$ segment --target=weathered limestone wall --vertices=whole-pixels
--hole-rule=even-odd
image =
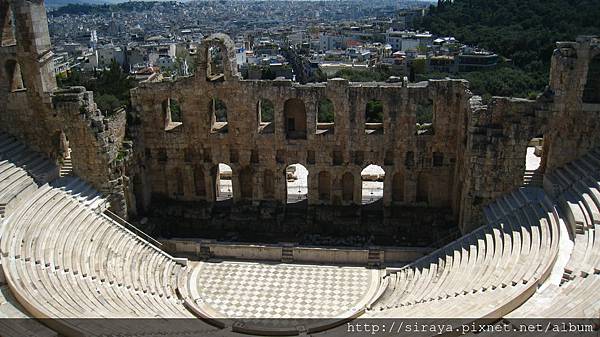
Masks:
[[[544,126],[548,113],[540,102],[528,100],[494,97],[489,105],[482,105],[480,97],[474,97],[471,101],[471,117],[467,140],[465,164],[463,174],[460,221],[461,232],[467,232],[483,224],[482,207],[496,198],[522,185],[525,169],[527,145],[532,138],[544,133]]]
[[[241,81],[235,74],[235,69],[227,70],[222,78],[213,81],[205,75],[206,63],[202,61],[197,75],[172,82],[144,83],[132,91],[132,100],[136,115],[140,120],[136,149],[143,152],[144,176],[133,178],[146,183],[137,185],[143,190],[135,193],[135,199],[147,199],[146,189],[150,187],[152,198],[214,203],[218,163],[226,163],[232,168],[233,204],[257,206],[266,201],[285,207],[287,197],[285,171],[288,165],[299,163],[308,169],[308,206],[348,206],[361,204],[361,171],[370,164],[380,165],[385,170],[383,207],[429,207],[453,209],[458,214],[454,195],[459,193],[457,167],[462,161],[470,93],[464,80],[438,80],[408,85],[400,83],[351,83],[342,79],[332,79],[326,83],[302,85],[287,80],[261,81]],[[317,122],[319,100],[327,98],[333,103],[335,116],[334,125],[326,133]],[[305,134],[286,132],[287,119],[292,112],[285,105],[292,101],[306,111],[300,117]],[[430,105],[434,118],[432,130],[417,135],[416,114],[417,108]],[[366,103],[373,98],[383,103],[383,123],[378,125],[367,124],[365,118]],[[258,102],[268,98],[274,105],[274,120],[269,127],[259,126]],[[227,107],[227,126],[216,125],[211,103],[213,98],[221,99]],[[181,124],[170,122],[163,104],[172,98],[180,103],[182,112]],[[351,197],[344,193],[343,177],[350,175]],[[319,175],[326,176],[325,185],[319,186]],[[389,209],[384,217],[400,216]],[[214,45],[218,39],[210,37],[207,45]],[[317,212],[316,218],[323,218],[323,212]],[[222,49],[229,45],[226,41],[220,45]],[[275,186],[272,194],[266,186]]]
[[[547,154],[547,169],[551,170],[577,158],[583,155],[591,148],[600,146],[600,101],[585,102],[583,98],[584,91],[589,83],[592,87],[592,81],[600,82],[600,75],[594,75],[588,76],[588,70],[593,62],[600,64],[600,38],[583,37],[574,42],[559,42],[552,58],[552,65],[550,79],[549,90],[553,95],[554,103],[551,108],[553,116],[545,136],[544,150]],[[600,97],[600,88],[597,84],[593,89]]]
[[[126,205],[123,199],[122,174],[121,164],[116,163],[124,136],[126,123],[124,110],[109,119],[99,113],[93,100],[93,95],[82,87],[77,87],[66,90],[57,89],[45,8],[42,0],[11,0],[0,3],[0,12],[4,14],[9,10],[14,12],[14,36],[0,36],[0,124],[0,128],[22,140],[35,150],[43,153],[60,164],[68,154],[67,145],[71,150],[74,172],[100,190],[110,194],[113,210],[121,214],[126,214]],[[0,15],[0,28],[9,23],[4,21],[7,15]],[[0,29],[0,32],[12,31]]]

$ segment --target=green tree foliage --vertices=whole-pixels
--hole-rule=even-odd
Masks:
[[[175,122],[182,122],[182,114],[180,104],[176,101],[178,100],[170,99],[169,102],[169,106],[171,114],[171,120]]]
[[[369,123],[383,123],[383,104],[381,101],[377,100],[370,100],[366,105],[365,115],[366,117],[366,122]]]
[[[515,68],[505,67],[489,72],[481,72],[470,74],[461,74],[473,79],[472,87],[477,91],[493,95],[512,95],[525,97],[531,93],[541,91],[547,81],[551,56],[557,40],[573,40],[579,35],[600,34],[600,5],[597,0],[460,0],[450,1],[440,0],[437,7],[432,5],[430,13],[421,20],[420,26],[438,35],[453,35],[462,42],[483,47],[512,60]],[[512,80],[512,83],[499,83],[503,79]]]
[[[323,123],[330,123],[334,122],[334,110],[333,103],[328,99],[323,99],[319,101],[318,114],[318,122]]]
[[[100,110],[108,114],[112,113],[115,107],[126,106],[130,106],[130,89],[135,88],[135,80],[126,75],[118,64],[114,59],[109,69],[98,72],[94,74],[86,74],[74,68],[67,76],[61,75],[57,76],[57,80],[59,87],[76,86],[84,86],[86,89],[94,92],[94,96]]]
[[[269,100],[264,99],[260,103],[261,122],[273,122],[274,118],[274,107],[273,103]]]
[[[433,106],[432,102],[427,103],[429,104],[421,104],[417,106],[416,111],[416,122],[420,124],[431,123],[433,122]]]

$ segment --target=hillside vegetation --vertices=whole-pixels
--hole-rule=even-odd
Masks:
[[[473,90],[479,94],[519,96],[530,96],[542,90],[547,82],[551,56],[557,40],[573,40],[580,35],[600,35],[600,2],[596,0],[455,0],[451,2],[447,0],[439,0],[437,6],[431,6],[428,15],[421,20],[419,26],[438,35],[454,36],[463,43],[480,46],[495,52],[511,61],[509,63],[491,71],[462,74],[457,77],[465,77],[472,81]]]

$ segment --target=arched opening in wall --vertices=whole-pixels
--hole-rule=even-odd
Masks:
[[[251,168],[246,167],[240,170],[239,176],[239,180],[241,195],[241,199],[246,200],[252,200],[253,196],[253,188],[254,184],[253,179],[253,174]]]
[[[71,150],[68,138],[67,137],[63,130],[57,130],[52,137],[53,147],[56,151],[56,157],[58,161],[60,166],[59,175],[61,177],[70,175],[73,171],[73,167],[71,155]]]
[[[210,81],[220,81],[224,80],[224,66],[223,53],[221,47],[217,46],[213,46],[208,49],[207,79]]]
[[[16,40],[15,21],[14,13],[11,5],[5,2],[1,6],[0,4],[0,9],[4,16],[0,19],[2,23],[1,32],[0,30],[1,35],[0,44],[1,47],[11,46],[16,44]]]
[[[297,163],[288,166],[285,171],[286,179],[286,183],[287,203],[290,204],[297,203],[307,201],[308,193],[308,171],[302,164]]]
[[[422,172],[418,174],[417,181],[417,188],[416,201],[419,202],[423,202],[428,203],[429,201],[429,175],[426,173]]]
[[[25,88],[22,75],[21,68],[18,62],[14,60],[8,60],[5,64],[5,73],[9,82],[9,87],[11,92],[15,92],[17,91],[24,90]]]
[[[342,177],[342,200],[346,202],[352,202],[354,199],[354,177],[352,173],[348,172],[346,172]]]
[[[306,124],[307,126],[305,103],[301,100],[296,98],[292,98],[287,100],[284,104],[284,113],[286,133],[286,139],[306,139]]]
[[[259,133],[265,134],[270,133],[274,133],[274,105],[270,100],[266,99],[260,99],[257,104],[258,128]]]
[[[215,190],[216,201],[222,201],[234,198],[233,197],[232,170],[230,166],[223,163],[218,164],[216,179],[215,187],[216,191]]]
[[[318,177],[318,192],[319,200],[322,201],[329,201],[331,198],[331,176],[329,172],[325,171],[320,171]]]
[[[362,203],[363,205],[375,203],[383,199],[384,185],[385,172],[381,166],[371,164],[366,167],[361,171],[362,189]]]
[[[383,123],[384,115],[383,102],[379,100],[373,100],[368,101],[365,107],[365,134],[383,134]]]
[[[398,172],[396,174],[395,172],[392,182],[392,200],[395,202],[400,202],[404,201],[404,177],[402,173]]]
[[[275,186],[275,179],[273,171],[272,171],[268,169],[264,171],[263,178],[263,198],[266,199],[270,199],[274,198]]]
[[[591,60],[589,64],[588,69],[586,84],[584,90],[582,99],[584,103],[600,104],[600,54]]]
[[[317,118],[317,123],[316,134],[323,134],[334,133],[334,127],[335,117],[334,106],[332,101],[326,98],[325,98],[318,101]]]
[[[181,107],[178,101],[171,98],[167,98],[162,104],[163,115],[165,120],[165,130],[170,130],[182,124],[183,120],[182,119],[182,114]]]
[[[523,177],[523,184],[525,185],[542,186],[544,170],[542,163],[544,140],[542,135],[538,136],[540,137],[533,138],[529,141],[526,152],[525,169]]]
[[[423,104],[418,104],[415,111],[416,115],[416,131],[417,135],[434,134],[434,130],[433,126],[435,117],[434,116],[433,101],[429,99]]]
[[[206,197],[206,193],[205,176],[202,167],[198,166],[194,168],[193,177],[194,175],[194,189],[196,196],[201,197]]]
[[[209,108],[211,113],[211,118],[212,124],[211,131],[214,133],[228,133],[228,123],[227,108],[224,102],[218,98],[212,98],[210,102]]]

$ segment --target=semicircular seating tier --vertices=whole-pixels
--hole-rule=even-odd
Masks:
[[[559,219],[553,205],[540,188],[520,188],[489,205],[485,211],[489,223],[428,255],[398,270],[392,270],[386,277],[387,286],[379,300],[373,305],[369,315],[375,317],[463,317],[467,318],[500,317],[522,304],[548,276],[557,254],[559,238]]]
[[[18,141],[13,137],[5,133],[0,131],[0,218],[14,210],[19,203],[24,200],[37,189],[39,184],[42,184],[54,178],[58,175],[58,169],[52,162],[40,154],[28,149],[26,145]]]
[[[553,190],[566,220],[570,226],[573,239],[572,249],[563,271],[562,279],[558,282],[548,284],[534,295],[528,302],[508,315],[507,319],[551,317],[592,318],[597,318],[600,311],[600,158],[600,151],[596,149],[584,156],[550,173],[546,182],[547,190]]]

